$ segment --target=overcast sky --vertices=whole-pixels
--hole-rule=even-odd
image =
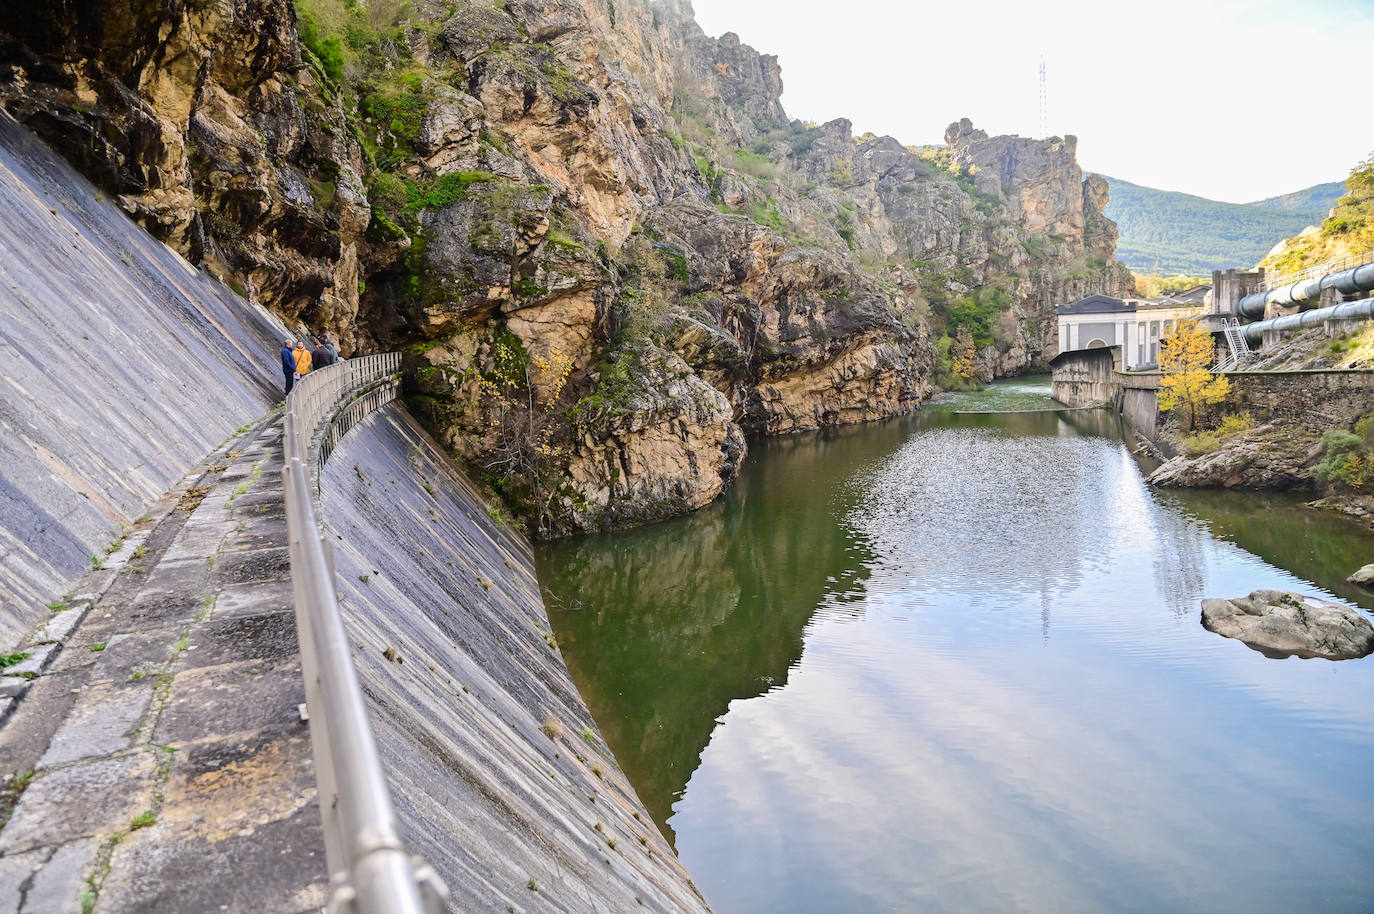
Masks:
[[[780,58],[786,90],[782,101],[790,117],[821,121],[847,116],[857,133],[891,134],[907,144],[942,142],[945,125],[965,115],[991,134],[1040,135],[1038,66],[1043,54],[1047,70],[1048,134],[1076,134],[1083,167],[1136,183],[1235,202],[1246,202],[1342,178],[1374,149],[1374,118],[1369,117],[1374,31],[1374,0],[1158,0],[1126,6],[1082,0],[942,0],[938,3],[873,0],[693,0],[699,23],[713,37],[734,30],[749,45]]]

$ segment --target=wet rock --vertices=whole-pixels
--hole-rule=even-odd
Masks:
[[[1365,565],[1352,574],[1347,579],[1348,582],[1370,588],[1374,588],[1374,563],[1370,563]]]
[[[1374,651],[1374,626],[1357,610],[1325,600],[1284,591],[1259,590],[1242,599],[1203,599],[1201,620],[1204,627],[1223,636],[1237,639],[1257,650],[1272,656],[1318,657],[1333,660],[1360,658]]]

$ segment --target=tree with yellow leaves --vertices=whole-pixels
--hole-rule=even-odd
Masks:
[[[961,325],[957,328],[953,349],[953,358],[954,368],[957,374],[966,380],[971,380],[975,377],[976,369],[976,350],[975,341],[971,332],[967,326]]]
[[[1214,347],[1211,334],[1196,321],[1180,321],[1172,332],[1162,338],[1159,362],[1163,376],[1158,398],[1160,411],[1170,411],[1182,405],[1188,409],[1189,429],[1196,429],[1199,408],[1224,401],[1230,390],[1229,379],[1209,371],[1214,358]]]

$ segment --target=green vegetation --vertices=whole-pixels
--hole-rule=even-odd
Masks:
[[[379,129],[384,129],[398,138],[411,142],[418,137],[430,99],[424,88],[422,74],[417,71],[408,71],[389,79],[362,100],[360,107],[365,116],[371,118]]]
[[[1356,423],[1354,433],[1341,429],[1331,429],[1324,434],[1321,443],[1322,459],[1315,471],[1317,478],[1331,486],[1362,492],[1374,487],[1374,412]]]
[[[1108,177],[1111,197],[1104,213],[1117,223],[1120,236],[1115,256],[1138,272],[1153,274],[1209,275],[1212,270],[1251,266],[1259,262],[1275,243],[1321,221],[1329,204],[1317,205],[1322,185],[1297,193],[1313,200],[1313,209],[1286,208],[1263,201],[1253,204],[1231,204],[1177,192],[1163,191]]]
[[[1010,306],[1010,294],[1005,287],[993,284],[978,288],[968,295],[956,299],[948,312],[948,328],[956,334],[960,328],[967,328],[978,348],[994,343],[994,330],[1000,315]]]
[[[460,172],[445,175],[423,186],[419,185],[408,179],[403,179],[407,200],[403,213],[410,218],[426,209],[439,209],[459,200],[471,185],[495,180],[496,176],[486,172]]]
[[[1289,240],[1279,253],[1265,261],[1266,266],[1282,272],[1290,272],[1353,255],[1360,255],[1374,248],[1374,153],[1353,168],[1345,183],[1346,193],[1340,197],[1316,234]]]
[[[743,173],[764,180],[776,180],[778,173],[778,167],[764,155],[740,148],[735,150],[734,155],[737,168]]]
[[[25,652],[4,655],[0,655],[0,669],[5,669],[20,664],[29,657],[29,653]]]
[[[323,34],[318,20],[308,7],[297,3],[297,28],[300,39],[307,49],[318,60],[325,75],[336,83],[343,82],[345,61],[342,40],[337,36],[327,36]]]

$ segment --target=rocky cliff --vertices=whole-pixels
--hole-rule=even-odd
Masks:
[[[484,2],[285,0],[170,1],[116,6],[56,2],[42,11],[0,10],[0,103],[89,174],[152,232],[289,319],[337,336],[345,352],[406,347],[413,405],[439,437],[545,532],[590,529],[663,517],[709,503],[735,476],[748,433],[777,434],[908,411],[960,372],[985,380],[1044,364],[1054,353],[1053,305],[1095,290],[1124,291],[1131,277],[1111,259],[1116,229],[1102,214],[1106,184],[1080,172],[1072,138],[989,137],[965,120],[951,126],[944,148],[910,149],[890,137],[854,137],[846,120],[815,126],[786,119],[779,63],[730,35],[706,37],[685,0],[515,0],[498,7]]]

